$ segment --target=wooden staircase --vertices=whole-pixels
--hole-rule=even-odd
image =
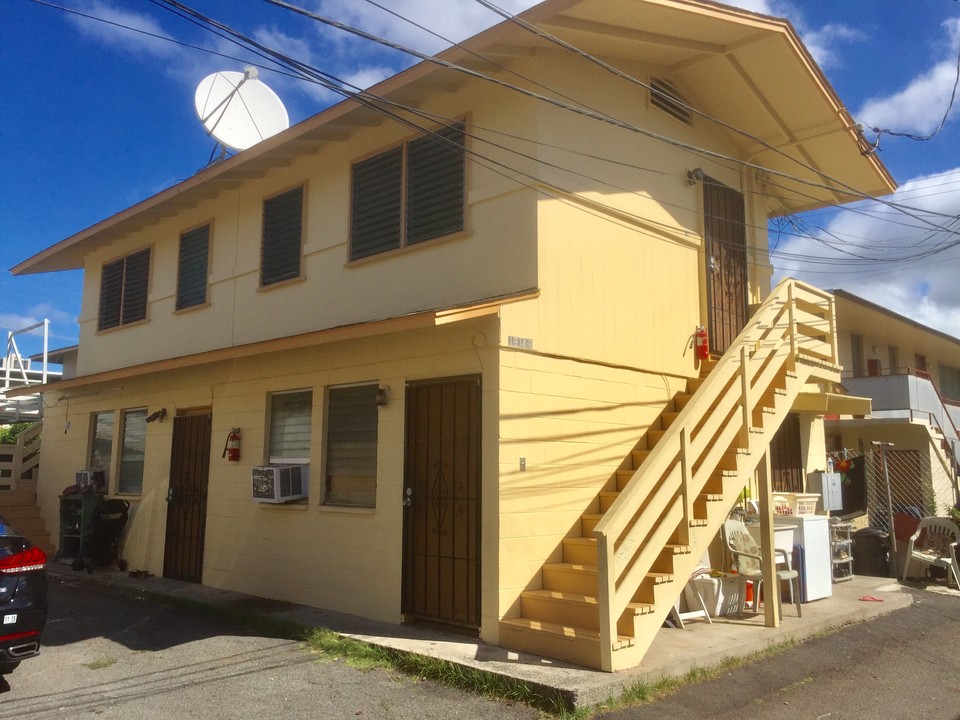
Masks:
[[[0,516],[14,526],[19,534],[23,535],[46,552],[51,559],[56,551],[50,535],[40,514],[36,496],[36,480],[21,479],[14,490],[0,492]]]
[[[520,616],[500,621],[500,645],[609,671],[637,666],[743,488],[748,484],[794,400],[807,384],[839,381],[833,297],[795,280],[785,280],[772,292],[722,358],[701,368],[701,377],[689,381],[685,392],[674,397],[616,474],[614,489],[599,493],[597,511],[582,514],[580,536],[563,539],[563,561],[542,567],[542,587],[521,593]]]
[[[40,547],[52,558],[55,553],[55,548],[41,515],[37,502],[36,487],[36,477],[41,445],[42,421],[20,432],[15,445],[0,445],[0,516],[14,526],[18,532]]]

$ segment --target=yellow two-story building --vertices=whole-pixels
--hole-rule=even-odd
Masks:
[[[105,468],[108,493],[133,505],[123,552],[130,565],[169,577],[396,622],[436,622],[457,626],[491,642],[610,670],[636,665],[742,489],[762,467],[777,430],[796,404],[800,460],[812,470],[824,464],[820,386],[840,379],[831,295],[790,280],[771,290],[766,229],[768,218],[893,191],[894,182],[877,158],[863,149],[853,121],[788,22],[708,2],[689,0],[548,0],[522,15],[541,35],[509,20],[425,61],[44,250],[14,267],[15,274],[84,270],[76,376],[49,387],[45,422],[58,430],[45,440],[38,495],[49,526],[57,526],[58,495],[79,469]],[[552,35],[585,52],[575,55]]]

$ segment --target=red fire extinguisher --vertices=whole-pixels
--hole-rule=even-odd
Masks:
[[[232,462],[238,462],[240,458],[240,428],[232,428],[227,436],[222,456]]]
[[[695,337],[695,357],[699,360],[708,360],[710,356],[709,344],[707,331],[705,327],[700,326],[696,328]]]

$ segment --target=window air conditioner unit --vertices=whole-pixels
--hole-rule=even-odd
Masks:
[[[101,468],[94,469],[86,469],[76,472],[75,479],[75,484],[80,491],[102,493],[106,493],[106,470]]]
[[[252,497],[253,501],[268,503],[283,503],[289,501],[308,497],[308,487],[309,465],[288,464],[251,467]]]

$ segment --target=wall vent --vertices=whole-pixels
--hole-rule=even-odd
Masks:
[[[692,126],[692,117],[686,101],[672,82],[663,78],[652,78],[650,82],[650,98],[651,104],[684,123]]]

